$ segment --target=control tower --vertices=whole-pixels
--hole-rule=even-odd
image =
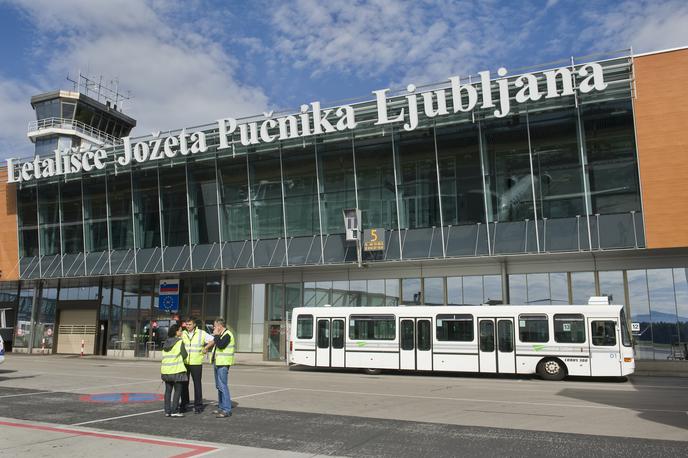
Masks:
[[[64,151],[73,148],[86,149],[91,146],[95,148],[112,146],[120,143],[122,137],[127,136],[136,125],[136,120],[122,113],[122,104],[130,98],[122,95],[118,91],[80,74],[77,80],[67,79],[75,84],[72,91],[59,90],[35,95],[31,98],[31,104],[36,114],[36,120],[29,123],[27,136],[35,145],[35,155],[40,156],[51,154],[57,149]]]

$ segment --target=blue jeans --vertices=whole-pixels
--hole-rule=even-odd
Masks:
[[[214,366],[215,383],[218,391],[218,409],[226,413],[230,413],[232,408],[230,392],[228,386],[228,378],[229,366]]]

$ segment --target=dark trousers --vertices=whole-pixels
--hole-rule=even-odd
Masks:
[[[203,365],[190,365],[186,367],[189,380],[183,384],[181,399],[181,405],[184,410],[187,407],[190,401],[189,392],[189,385],[192,379],[193,380],[194,390],[194,409],[198,410],[203,408],[202,381],[202,375]]]
[[[178,411],[179,407],[180,398],[182,393],[182,382],[165,382],[164,407],[165,413],[168,414],[174,413]]]

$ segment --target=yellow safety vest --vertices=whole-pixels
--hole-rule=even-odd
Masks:
[[[167,351],[163,350],[163,355],[161,365],[161,374],[169,374],[186,373],[186,368],[181,353],[182,340],[181,339],[175,343],[171,350]]]
[[[203,365],[203,349],[205,345],[206,332],[196,327],[193,337],[185,330],[182,336],[188,355],[187,360],[184,362],[189,365]]]
[[[222,337],[227,334],[230,336],[230,343],[223,349],[216,348],[218,346],[213,347],[213,360],[216,366],[230,366],[234,364],[235,345],[235,341],[234,336],[230,330],[226,329],[222,335]]]

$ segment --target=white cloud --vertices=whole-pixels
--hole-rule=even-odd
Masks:
[[[640,1],[635,0],[624,2],[611,8],[606,12],[601,14],[590,12],[586,14],[588,25],[582,33],[582,37],[590,41],[597,50],[610,50],[610,45],[619,48],[633,48],[634,52],[647,52],[688,45],[688,4],[683,0],[674,0],[661,2],[653,1]]]
[[[517,22],[529,20],[528,8],[507,8],[496,2],[478,2],[458,0],[423,1],[403,0],[382,0],[320,3],[315,0],[300,0],[272,10],[272,21],[277,34],[276,45],[287,60],[296,62],[300,67],[312,67],[314,73],[331,70],[352,74],[360,78],[375,77],[393,72],[398,72],[390,80],[402,82],[425,82],[443,79],[456,72],[464,74],[477,70],[479,63],[505,56],[507,48],[502,40],[516,29]]]
[[[29,102],[30,95],[38,92],[35,86],[24,82],[0,77],[0,125],[2,129],[0,133],[0,157],[23,156],[31,153],[33,147],[26,135],[28,122],[36,118]]]
[[[44,61],[44,74],[48,76],[36,82],[36,87],[26,85],[17,87],[16,102],[30,108],[29,97],[38,92],[65,88],[64,75],[87,70],[108,80],[119,78],[120,88],[131,91],[133,98],[124,105],[124,111],[139,121],[133,135],[145,135],[152,131],[173,129],[212,122],[219,117],[251,115],[262,112],[267,106],[267,99],[262,89],[241,82],[241,67],[228,52],[206,35],[204,31],[220,26],[221,18],[205,15],[202,5],[196,3],[173,5],[168,2],[144,2],[129,0],[69,0],[58,2],[47,0],[16,1],[36,28],[41,45],[35,48],[35,59]],[[34,115],[24,110],[6,115],[21,118],[22,132],[26,132],[26,124]],[[5,84],[18,86],[17,82],[5,80]],[[16,155],[5,151],[4,156]]]
[[[464,75],[513,61],[515,56],[520,59],[520,65],[527,66],[575,55],[588,54],[592,51],[609,51],[633,47],[635,51],[650,51],[671,47],[688,45],[688,4],[685,0],[604,2],[581,3],[552,0],[523,0],[518,2],[447,0],[354,0],[347,2],[319,2],[315,0],[299,0],[273,9],[271,19],[275,32],[275,45],[282,55],[283,64],[292,63],[299,68],[307,68],[315,76],[328,71],[337,71],[361,79],[383,77],[394,85],[440,81],[455,73]]]

